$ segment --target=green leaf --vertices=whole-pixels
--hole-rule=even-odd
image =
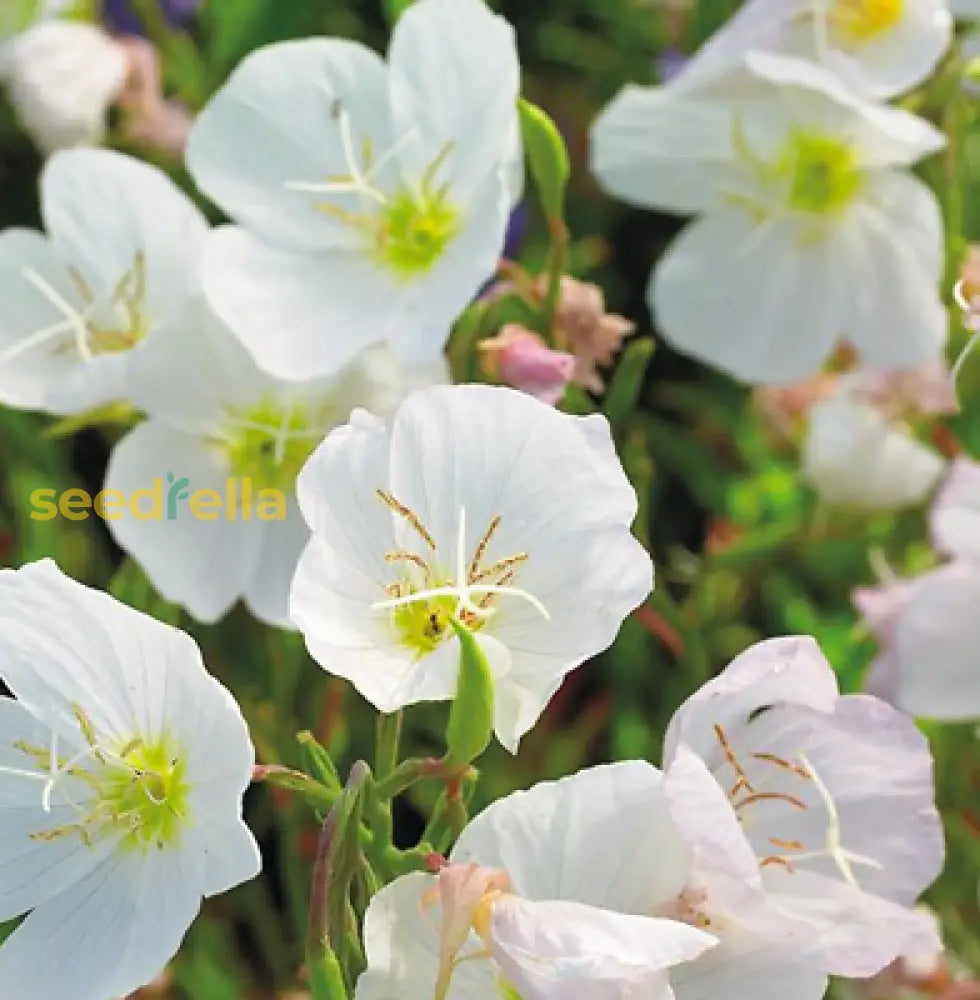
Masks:
[[[623,424],[636,408],[640,397],[647,368],[655,352],[655,345],[652,338],[643,338],[632,341],[623,352],[605,396],[603,411],[615,429]]]
[[[386,17],[390,25],[394,25],[405,10],[412,4],[413,0],[383,0],[383,6]]]
[[[470,764],[486,750],[493,732],[494,698],[494,681],[489,663],[474,634],[464,625],[451,618],[451,623],[460,641],[460,663],[456,696],[451,706],[446,735],[447,747],[446,764],[464,766]]]
[[[542,109],[523,99],[519,99],[518,106],[522,139],[531,174],[534,178],[545,213],[550,222],[561,222],[564,217],[565,196],[571,171],[569,156],[565,143],[555,123]]]

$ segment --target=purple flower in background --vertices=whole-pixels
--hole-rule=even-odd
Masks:
[[[143,26],[132,0],[103,0],[102,8],[104,21],[114,31],[126,34],[143,34]],[[201,0],[156,0],[160,10],[169,23],[175,27],[183,27],[188,24],[200,8]]]
[[[668,47],[658,57],[656,61],[656,69],[661,83],[668,83],[681,72],[689,61],[689,57],[676,48]]]

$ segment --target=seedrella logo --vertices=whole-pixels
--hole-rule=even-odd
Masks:
[[[118,489],[104,489],[94,496],[82,489],[72,488],[59,493],[54,489],[37,489],[30,494],[31,518],[40,521],[52,520],[57,517],[78,521],[86,520],[93,514],[107,522],[130,518],[141,521],[176,521],[185,518],[203,521],[216,521],[222,519],[230,521],[282,521],[287,515],[287,498],[280,489],[256,488],[250,477],[225,479],[223,490],[211,488],[194,488],[191,479],[168,472],[165,477],[155,477],[149,486],[127,493]]]

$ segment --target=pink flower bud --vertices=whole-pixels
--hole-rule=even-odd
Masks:
[[[505,384],[521,390],[552,406],[558,403],[575,372],[576,360],[572,355],[550,349],[538,335],[518,324],[508,324],[495,337],[480,344],[480,349],[484,354],[484,367],[487,372]]]

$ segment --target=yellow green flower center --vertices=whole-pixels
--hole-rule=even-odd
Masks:
[[[420,656],[433,652],[451,630],[450,622],[456,613],[456,600],[451,597],[438,597],[413,603],[403,604],[393,609],[393,623],[399,638],[400,644],[410,649]],[[470,623],[479,628],[479,621]]]
[[[502,1000],[524,1000],[513,986],[505,980],[499,979],[497,985],[498,991]]]
[[[145,850],[153,846],[161,848],[175,841],[187,816],[189,789],[183,760],[172,754],[165,741],[150,745],[138,744],[130,746],[117,763],[110,763],[103,778],[97,780],[99,807],[110,820],[127,831],[122,847]]]
[[[857,163],[854,150],[847,142],[832,136],[798,130],[789,135],[776,161],[775,173],[787,186],[787,203],[793,210],[809,214],[824,215],[837,214],[849,205],[860,191],[863,183],[863,175]]]
[[[899,22],[904,12],[906,0],[833,0],[828,13],[828,22],[843,42],[858,45],[867,43],[893,29]]]
[[[417,193],[404,188],[388,201],[381,211],[375,233],[373,251],[377,262],[401,278],[410,278],[429,271],[442,256],[459,231],[460,216],[458,210],[450,203],[444,190],[430,191],[427,186]]]
[[[273,401],[266,401],[251,409],[233,415],[226,430],[226,445],[233,476],[243,479],[250,479],[255,489],[275,489],[285,492],[290,492],[302,467],[325,435],[328,422],[325,414],[318,413],[315,427],[309,410],[304,407],[285,408]]]
[[[32,776],[44,781],[40,801],[45,811],[69,805],[78,813],[74,822],[33,833],[30,839],[49,842],[76,836],[87,846],[106,836],[120,836],[119,847],[124,850],[162,849],[174,843],[189,818],[190,785],[186,775],[186,761],[170,738],[165,735],[152,743],[136,738],[124,745],[115,747],[99,742],[93,727],[80,708],[75,713],[87,748],[68,757],[55,755],[55,747],[38,747],[17,740],[12,746],[34,762]],[[78,795],[77,788],[86,785],[90,793],[86,796]],[[63,793],[60,786],[73,782],[77,787]]]

